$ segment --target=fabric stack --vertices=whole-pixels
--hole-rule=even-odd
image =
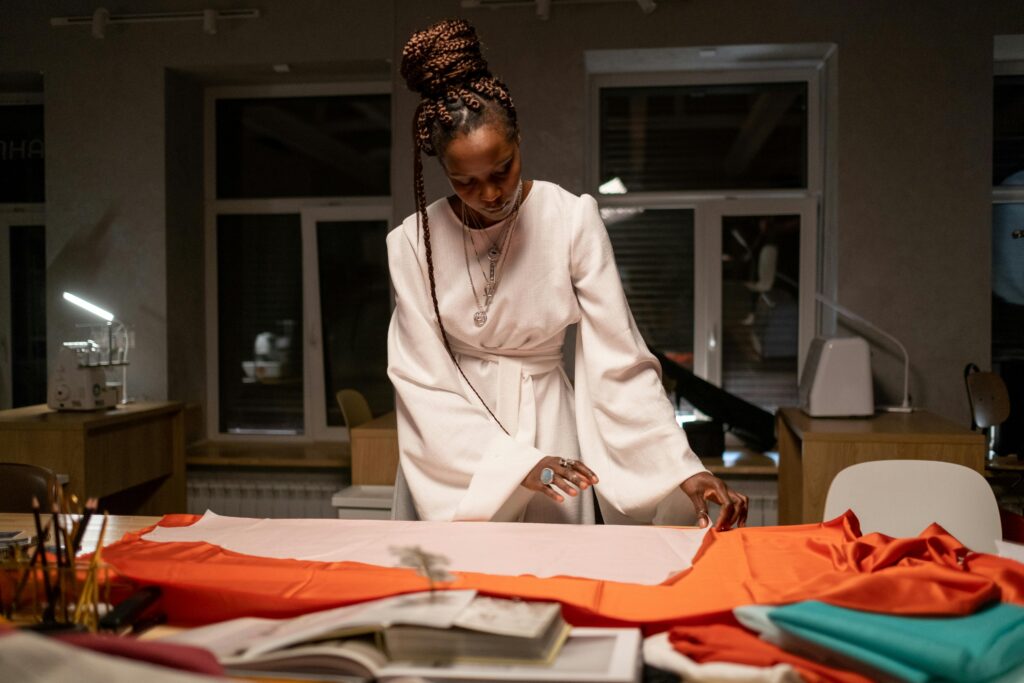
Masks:
[[[850,514],[819,527],[838,536],[830,543],[806,527],[776,528],[772,547],[742,541],[743,534],[724,535],[708,548],[708,556],[721,554],[717,561],[736,561],[738,552],[749,570],[746,583],[754,603],[723,613],[692,618],[663,635],[649,638],[644,650],[647,661],[681,673],[687,681],[837,681],[842,683],[955,681],[959,683],[1024,681],[1024,572],[1018,562],[971,552],[935,524],[916,538],[894,539],[877,533],[861,537]],[[770,576],[783,577],[782,564],[789,565],[790,580],[774,586],[763,580]]]

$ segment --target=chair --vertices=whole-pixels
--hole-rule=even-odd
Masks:
[[[1010,400],[1006,385],[1000,376],[992,372],[981,372],[976,364],[970,363],[965,368],[964,375],[971,412],[972,430],[980,429],[985,432],[990,457],[994,455],[996,428],[1006,420],[1010,413]]]
[[[38,498],[42,510],[48,512],[57,500],[59,485],[56,475],[50,470],[36,465],[17,463],[0,463],[0,512],[15,512],[22,513],[31,512],[32,508],[31,502],[33,497]]]
[[[369,421],[374,417],[364,396],[359,391],[352,389],[342,389],[335,394],[347,427],[352,428]]]
[[[995,552],[995,540],[1002,538],[1000,516],[995,496],[985,478],[970,468],[952,463],[921,460],[883,460],[856,464],[840,471],[832,482],[827,495],[824,515],[825,519],[833,519],[849,509],[857,515],[863,533],[878,532],[897,537],[916,536],[933,522],[937,523],[970,549],[980,552]]]

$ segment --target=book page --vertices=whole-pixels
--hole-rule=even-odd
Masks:
[[[560,615],[561,609],[559,603],[541,602],[533,602],[477,596],[463,612],[455,619],[454,626],[482,632],[525,638],[535,638],[540,636],[551,622]]]
[[[243,659],[254,659],[268,652],[300,643],[322,640],[378,630],[394,624],[405,624],[447,629],[452,627],[457,616],[464,611],[476,595],[474,590],[423,592],[401,595],[307,614],[296,618],[283,620],[242,618],[185,631],[166,638],[168,642],[198,645],[206,648],[219,657],[233,656]]]
[[[272,636],[280,624],[280,620],[257,618],[239,618],[206,626],[182,630],[155,640],[199,647],[209,650],[218,660],[242,654],[252,643]]]
[[[387,662],[386,656],[370,642],[355,638],[347,640],[299,646],[267,653],[258,658],[229,658],[221,662],[227,671],[237,674],[260,672],[277,672],[279,676],[323,674],[328,673],[338,675],[357,675],[366,678],[375,678],[380,670]]]
[[[440,665],[422,665],[406,662],[390,662],[379,671],[378,680],[385,683],[418,676],[434,683],[478,682],[483,681],[494,682],[603,683],[634,683],[640,680],[641,664],[640,652],[641,638],[639,628],[575,628],[551,665],[543,666],[524,664],[487,664],[467,662],[457,662]]]

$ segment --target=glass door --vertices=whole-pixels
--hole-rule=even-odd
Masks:
[[[705,363],[697,372],[723,389],[769,411],[798,403],[799,374],[815,329],[814,300],[817,282],[816,261],[817,210],[813,199],[786,200],[730,200],[706,203],[700,207],[702,247],[708,275],[698,311],[696,337],[705,351],[697,357]]]
[[[348,438],[348,429],[336,397],[340,389],[355,389],[365,397],[374,416],[394,409],[393,389],[387,375],[387,337],[392,305],[385,239],[390,226],[390,209],[386,207],[321,207],[302,210],[304,262],[310,266],[304,269],[305,304],[306,383],[309,405],[307,432],[317,439]]]
[[[0,298],[0,409],[45,403],[47,382],[46,355],[45,273],[46,269],[44,220],[42,211],[32,210],[0,214],[0,292],[5,292]]]

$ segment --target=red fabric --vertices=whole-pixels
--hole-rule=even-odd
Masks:
[[[829,667],[788,652],[759,638],[739,625],[735,620],[730,617],[719,623],[694,623],[672,629],[668,637],[675,649],[695,661],[703,663],[715,662],[738,663],[764,668],[786,663],[795,669],[806,683],[871,683],[870,679],[855,673]]]
[[[223,668],[210,651],[197,647],[152,641],[141,641],[131,638],[99,634],[78,633],[55,636],[60,640],[68,644],[101,653],[179,670],[217,676],[223,675]]]

